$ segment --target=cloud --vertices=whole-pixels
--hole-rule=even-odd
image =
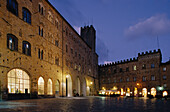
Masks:
[[[106,45],[103,40],[102,40],[99,38],[97,38],[97,52],[99,56],[99,64],[103,64],[108,58],[108,55],[109,51]]]
[[[125,36],[128,37],[132,38],[141,37],[147,36],[146,37],[156,36],[154,37],[162,35],[170,34],[170,21],[169,17],[168,19],[166,15],[162,14],[160,15],[153,16],[145,20],[134,25],[129,27],[129,28],[125,30]]]

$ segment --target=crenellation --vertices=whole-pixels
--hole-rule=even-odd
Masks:
[[[161,62],[162,56],[161,51],[159,48],[158,50],[148,51],[140,53],[138,53],[138,57],[131,58],[126,60],[115,62],[115,64],[114,68],[109,71],[115,75],[110,76],[108,75],[107,78],[111,80],[109,82],[105,80],[100,80],[100,90],[103,87],[107,88],[108,90],[113,88],[114,87],[122,94],[120,95],[129,96],[137,96],[135,95],[142,96],[152,95],[154,96],[158,94],[158,95],[162,95],[162,92],[158,91],[157,88],[158,87],[164,87],[163,93],[165,90],[169,95],[170,93],[170,83],[168,78],[165,80],[164,81],[162,77],[167,77],[167,76],[170,72],[170,61],[165,63],[163,63]],[[106,77],[104,74],[108,74],[108,69],[110,69],[107,65],[103,70],[103,68],[99,66],[99,70],[102,70],[99,72],[99,76],[102,76],[101,79]],[[150,92],[144,94],[143,92],[142,94],[144,88],[145,89]],[[153,93],[151,89],[155,89],[156,91],[153,95]],[[134,88],[138,89],[137,90],[137,92],[134,91]],[[166,84],[166,88],[165,86]]]

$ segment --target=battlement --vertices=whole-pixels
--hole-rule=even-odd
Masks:
[[[115,62],[114,62],[107,64],[102,64],[98,66],[100,67],[104,67],[113,66],[121,64],[125,64],[126,63],[138,61],[138,58],[140,56],[150,55],[153,54],[157,53],[161,53],[161,50],[159,49],[157,50],[152,50],[154,51],[150,50],[148,53],[148,51],[140,53],[138,53],[138,57],[137,58],[133,57],[135,58],[125,59],[127,60],[122,60]]]
[[[161,53],[161,50],[159,49],[157,50],[153,50],[152,52],[152,50],[140,53],[138,53],[138,58],[140,56],[151,55],[149,54]]]
[[[137,58],[133,57],[135,58],[125,59],[127,60],[122,60],[110,63],[106,64],[101,65],[103,64],[99,65],[99,67],[104,67],[113,66],[121,64],[126,64],[126,63],[138,61],[138,58]]]
[[[94,29],[93,25],[88,25],[80,28],[82,29],[86,29],[93,28]]]

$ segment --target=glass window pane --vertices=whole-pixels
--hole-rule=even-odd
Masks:
[[[27,73],[19,69],[14,69],[12,70],[8,73],[8,85],[9,93],[25,93],[25,89],[29,89],[27,90],[29,94],[30,92],[29,83],[30,85],[29,81],[29,77]],[[26,77],[27,79],[25,80],[24,78]],[[28,86],[25,86],[26,85]]]

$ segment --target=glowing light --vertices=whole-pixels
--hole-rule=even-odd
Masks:
[[[159,87],[159,89],[161,92],[164,88],[163,87]]]
[[[137,86],[139,86],[139,83],[137,83]]]
[[[129,93],[132,94],[132,92]]]
[[[141,95],[143,93],[140,92],[139,94]]]
[[[166,91],[163,92],[163,97],[168,95],[168,92]]]
[[[117,87],[115,86],[111,89],[113,90],[117,90]]]
[[[123,92],[124,94],[126,93],[124,92]]]
[[[147,93],[150,94],[150,92]]]
[[[93,84],[93,82],[90,82],[90,84]]]
[[[70,77],[68,76],[70,75],[66,75],[66,78]]]
[[[103,90],[102,94],[104,95],[105,93]]]

